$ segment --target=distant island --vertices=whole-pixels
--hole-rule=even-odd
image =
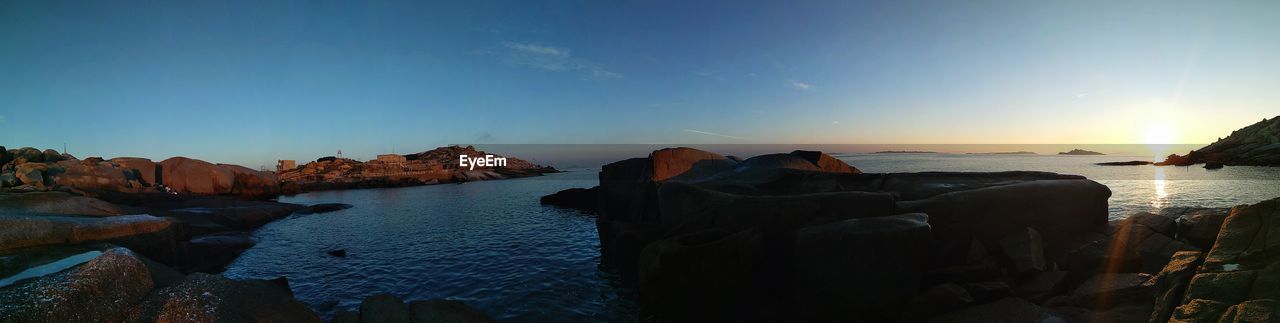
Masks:
[[[1220,168],[1224,165],[1235,166],[1280,166],[1280,117],[1266,119],[1232,132],[1228,137],[1220,139],[1209,145],[1180,156],[1176,154],[1168,156],[1165,160],[1155,165],[1163,165],[1188,166],[1195,164],[1206,164],[1206,168]]]
[[[1037,153],[1028,151],[1016,151],[1014,152],[997,152],[975,153],[967,153],[973,155],[1037,155]]]
[[[472,181],[536,176],[559,171],[551,167],[538,165],[513,157],[502,157],[476,149],[472,146],[448,146],[408,155],[384,154],[366,162],[332,156],[321,157],[315,161],[298,166],[294,160],[281,160],[276,167],[282,191],[286,194],[300,192],[333,189],[410,186],[446,183],[460,183]],[[459,167],[459,156],[474,158],[489,156],[503,158],[505,165],[481,167]]]
[[[900,150],[889,150],[887,151],[879,151],[874,153],[879,154],[935,154],[938,152],[926,151],[922,151]]]
[[[1122,161],[1120,162],[1107,162],[1097,163],[1094,165],[1105,166],[1132,166],[1147,165],[1151,165],[1155,162],[1147,161]]]
[[[1066,152],[1059,152],[1058,155],[1105,155],[1105,154],[1098,152],[1086,150],[1078,149],[1073,149],[1073,150]]]

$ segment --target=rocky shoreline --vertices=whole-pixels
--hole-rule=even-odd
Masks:
[[[279,175],[283,194],[294,194],[312,191],[417,186],[539,176],[560,172],[552,167],[539,165],[514,157],[504,157],[505,165],[496,167],[470,168],[459,167],[458,156],[492,156],[492,154],[476,149],[472,146],[446,146],[422,152],[405,155],[380,155],[380,159],[363,162],[352,159],[327,156],[291,169],[279,169]]]
[[[1163,161],[1155,164],[1161,166],[1167,165],[1182,166],[1188,166],[1196,164],[1205,164],[1205,168],[1215,169],[1225,166],[1280,166],[1280,116],[1266,119],[1232,132],[1229,136],[1204,147],[1190,152],[1185,155],[1172,154]]]
[[[352,206],[328,203],[308,206],[272,201],[283,191],[274,173],[180,157],[154,162],[143,158],[81,159],[54,151],[29,148],[9,150],[0,147],[0,228],[0,300],[0,322],[197,321],[320,322],[320,317],[307,305],[294,300],[285,277],[269,280],[230,280],[218,274],[242,252],[255,244],[250,232],[274,220],[292,216],[307,216],[344,209]],[[412,317],[398,322],[458,322],[457,318],[468,318],[462,322],[489,322],[493,319],[460,303],[432,299],[423,306],[412,305]]]
[[[823,153],[800,151],[759,156],[740,161],[688,148],[672,148],[603,166],[598,187],[568,190],[545,197],[542,203],[596,212],[603,266],[637,289],[644,307],[663,321],[891,321],[918,322],[1140,322],[1261,321],[1279,319],[1280,241],[1266,234],[1280,223],[1279,199],[1227,209],[1165,209],[1161,214],[1139,213],[1118,221],[1108,221],[1109,188],[1083,177],[1035,172],[866,174]]]

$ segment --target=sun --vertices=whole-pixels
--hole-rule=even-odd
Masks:
[[[1170,124],[1162,122],[1152,122],[1147,124],[1143,127],[1142,138],[1142,143],[1151,145],[1152,144],[1174,144],[1177,138],[1176,132]]]

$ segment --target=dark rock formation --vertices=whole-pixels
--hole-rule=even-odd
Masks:
[[[865,174],[831,156],[817,152],[760,155],[740,161],[686,148],[659,150],[647,157],[620,161],[602,167],[596,199],[603,268],[617,271],[624,280],[637,285],[642,302],[661,319],[700,321],[838,321],[853,317],[877,321],[906,319],[913,321],[1012,295],[1040,301],[1065,292],[1100,271],[1108,257],[1107,202],[1110,192],[1106,187],[1078,176],[1032,172]],[[1092,243],[1098,248],[1078,270],[1068,269],[1068,254]],[[1033,311],[1050,312],[1031,303]],[[1128,304],[1121,304],[1125,314],[1132,312]],[[1076,314],[1097,315],[1086,309]]]
[[[303,215],[311,214],[332,212],[351,208],[353,206],[349,204],[337,203],[324,203],[313,205],[299,209],[293,212],[295,214],[305,214]]]
[[[304,304],[294,299],[286,281],[282,279],[272,280],[232,280],[220,276],[201,273],[195,273],[175,285],[158,289],[150,294],[129,317],[128,321],[137,322],[166,322],[189,321],[212,322],[240,321],[253,322],[320,322],[319,317]]]
[[[1124,161],[1122,162],[1107,162],[1097,163],[1094,165],[1105,166],[1130,166],[1147,165],[1151,165],[1155,162],[1147,161]]]
[[[96,198],[72,195],[64,192],[32,192],[17,194],[0,194],[0,214],[36,214],[98,216],[105,216],[122,215],[126,212],[119,206]]]
[[[1280,166],[1280,117],[1261,121],[1232,132],[1230,135],[1202,148],[1192,151],[1185,155],[1171,155],[1164,161],[1156,165],[1169,165],[1186,166],[1195,164],[1206,163],[1205,168],[1219,168],[1223,165],[1232,166]]]
[[[1280,297],[1280,241],[1275,233],[1280,232],[1280,198],[1252,205],[1233,208],[1225,220],[1214,244],[1189,282],[1180,306],[1175,309],[1172,316],[1173,320],[1215,320],[1232,321],[1254,317],[1275,319],[1277,314],[1275,303]]]
[[[544,196],[540,199],[540,204],[580,210],[584,212],[593,213],[597,212],[597,206],[599,186],[590,188],[570,188],[550,195]]]
[[[406,304],[397,296],[386,294],[381,294],[368,297],[362,301],[357,312],[340,310],[335,315],[332,322],[379,323],[494,323],[499,321],[478,310],[457,301],[437,299],[413,301]]]

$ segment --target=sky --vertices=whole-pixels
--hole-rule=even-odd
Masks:
[[[1209,143],[1239,128],[1280,114],[1280,23],[1278,2],[1082,1],[895,1],[888,3],[845,1],[405,1],[0,1],[0,146],[66,148],[75,156],[136,156],[159,159],[177,155],[255,167],[274,164],[275,159],[309,160],[341,150],[348,156],[368,159],[379,153],[420,151],[448,144],[822,143],[827,144],[1056,144]]]

